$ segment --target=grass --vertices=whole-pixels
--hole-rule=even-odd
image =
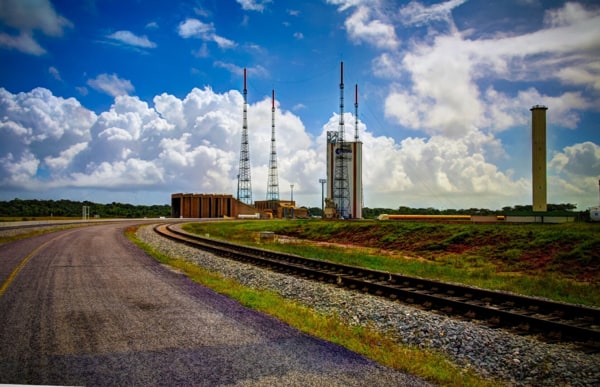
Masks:
[[[600,227],[596,224],[530,225],[449,224],[413,222],[384,222],[362,221],[355,222],[307,221],[286,221],[237,221],[190,223],[183,227],[190,232],[290,253],[352,265],[446,281],[461,283],[489,289],[509,291],[526,295],[543,297],[559,301],[600,307]],[[335,241],[343,245],[316,245],[312,243],[263,243],[258,238],[259,231],[269,231],[306,240],[326,242]]]
[[[58,231],[70,228],[78,227],[82,227],[82,225],[68,225],[58,226],[53,227],[49,227],[41,229],[33,229],[32,231],[20,233],[19,234],[11,235],[0,236],[0,246],[5,244],[24,239],[36,236]]]
[[[464,369],[453,363],[444,355],[440,353],[400,344],[394,339],[367,327],[348,326],[334,316],[326,316],[302,305],[284,298],[272,291],[248,288],[231,279],[224,277],[217,273],[210,272],[181,258],[164,255],[138,239],[135,234],[137,227],[129,227],[126,232],[127,237],[160,262],[182,271],[192,280],[236,300],[245,306],[273,316],[295,328],[310,335],[335,343],[386,366],[418,376],[436,384],[448,386],[497,386],[503,383],[483,379],[471,369]]]

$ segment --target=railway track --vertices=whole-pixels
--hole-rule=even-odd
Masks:
[[[220,256],[264,267],[278,271],[340,286],[384,297],[464,319],[481,321],[489,326],[508,329],[517,334],[542,336],[546,341],[567,341],[579,343],[589,352],[600,352],[600,309],[586,307],[476,288],[363,268],[339,264],[220,241],[187,233],[178,229],[171,225],[157,225],[154,230],[161,235],[178,242],[213,253]]]

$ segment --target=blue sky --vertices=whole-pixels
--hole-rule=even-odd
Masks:
[[[260,201],[266,197],[271,127],[271,90],[275,88],[278,168],[281,198],[288,198],[291,184],[298,205],[320,206],[320,178],[325,177],[325,139],[327,130],[337,130],[339,119],[339,66],[344,61],[346,131],[354,134],[354,84],[359,84],[359,132],[363,147],[364,205],[370,207],[498,208],[531,202],[530,107],[539,103],[548,106],[548,202],[576,204],[580,210],[598,204],[600,161],[600,6],[594,1],[507,0],[494,2],[475,0],[423,1],[361,0],[285,1],[271,0],[141,1],[91,0],[85,1],[3,0],[0,7],[0,201],[14,198],[65,199],[142,204],[169,203],[171,192],[235,193],[242,125],[243,68],[248,70],[248,118],[253,198]]]

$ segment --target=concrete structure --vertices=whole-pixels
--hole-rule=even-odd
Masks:
[[[533,204],[532,209],[536,212],[547,212],[547,172],[546,149],[546,114],[547,106],[535,105],[530,109],[532,113],[532,184]]]

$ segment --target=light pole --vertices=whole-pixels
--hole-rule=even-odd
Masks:
[[[291,190],[291,199],[292,209],[291,207],[292,215],[292,219],[295,218],[294,210],[295,206],[293,200],[293,192],[294,184],[290,184]]]
[[[319,178],[319,183],[321,183],[322,189],[322,198],[321,202],[322,212],[322,219],[324,216],[324,185],[327,181],[326,179],[322,178],[320,180]]]

